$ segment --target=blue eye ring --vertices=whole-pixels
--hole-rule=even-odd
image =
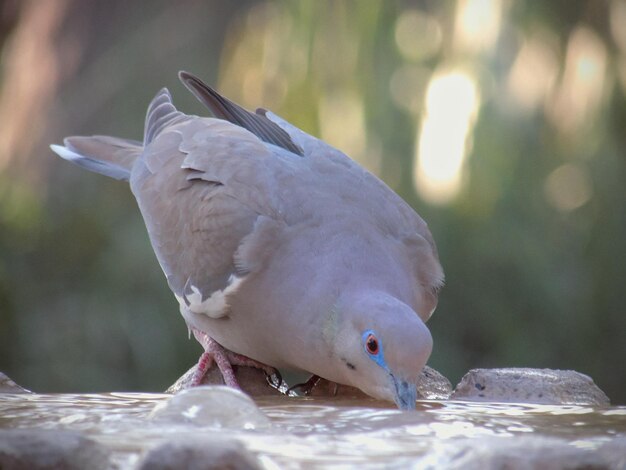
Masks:
[[[388,371],[388,367],[385,361],[383,351],[383,345],[381,340],[377,337],[376,333],[372,330],[366,330],[362,335],[362,339],[363,347],[368,356],[372,360],[384,369]]]
[[[365,348],[367,352],[371,355],[375,356],[376,355],[380,352],[379,342],[374,333],[370,332],[365,339]]]

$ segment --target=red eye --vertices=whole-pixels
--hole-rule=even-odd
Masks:
[[[367,352],[373,355],[374,355],[378,354],[379,350],[379,344],[377,339],[373,334],[369,334],[366,340],[366,346]]]

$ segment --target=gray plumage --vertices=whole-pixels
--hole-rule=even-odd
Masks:
[[[402,354],[414,355],[422,367],[430,351],[430,337],[424,325],[437,304],[437,291],[444,280],[435,245],[425,222],[394,192],[344,154],[263,109],[253,114],[224,98],[193,76],[183,72],[180,79],[218,118],[191,117],[177,111],[166,88],[159,92],[148,108],[143,143],[109,137],[71,137],[64,140],[65,146],[52,146],[60,156],[87,169],[129,182],[146,224],[152,246],[189,327],[204,332],[226,348],[272,366],[302,369],[334,381],[356,385],[375,396],[392,399],[344,366],[347,361],[365,370],[371,366],[355,351],[346,349],[345,343],[361,344],[361,331],[395,331],[385,334],[385,366],[394,378],[390,360],[397,362],[410,383],[414,371]],[[354,329],[359,335],[358,340],[347,334]],[[420,350],[412,343],[424,343]]]

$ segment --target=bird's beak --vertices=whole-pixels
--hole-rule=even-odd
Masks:
[[[392,375],[392,379],[396,390],[394,400],[399,409],[404,410],[414,410],[416,407],[417,392],[415,384],[402,380],[398,379]]]

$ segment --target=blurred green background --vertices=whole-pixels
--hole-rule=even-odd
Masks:
[[[248,108],[265,107],[345,151],[389,184],[427,220],[436,239],[447,278],[438,309],[429,323],[436,343],[430,363],[456,383],[469,368],[515,366],[573,369],[591,375],[615,403],[626,403],[626,1],[575,0],[341,1],[247,1],[3,0],[0,11],[0,369],[29,389],[46,393],[124,390],[163,390],[196,361],[201,348],[191,339],[150,247],[138,209],[126,184],[78,169],[57,158],[47,147],[70,134],[107,134],[141,139],[146,106],[159,87],[168,86],[179,109],[196,114],[207,113],[177,81],[177,70],[190,70]]]

